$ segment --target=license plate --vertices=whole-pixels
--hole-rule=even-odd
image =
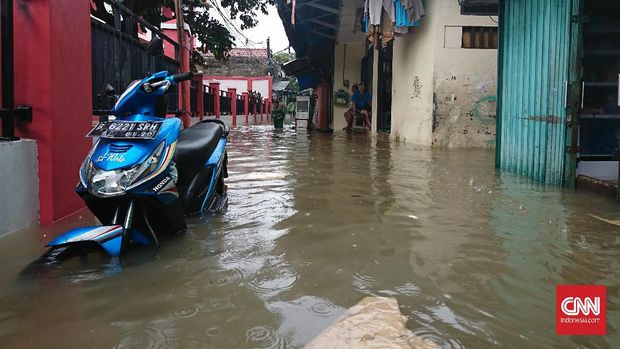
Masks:
[[[110,121],[108,122],[101,122],[87,134],[87,137],[93,137],[97,136],[112,139],[154,139],[161,128],[162,122],[160,121],[135,122],[123,121]]]

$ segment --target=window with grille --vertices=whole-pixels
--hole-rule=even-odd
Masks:
[[[498,27],[483,27],[463,26],[462,29],[462,48],[471,49],[498,49]]]

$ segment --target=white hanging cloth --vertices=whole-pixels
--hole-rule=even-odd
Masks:
[[[369,25],[381,25],[381,15],[382,9],[384,9],[392,21],[395,21],[395,9],[393,0],[366,0],[365,11],[368,16]]]

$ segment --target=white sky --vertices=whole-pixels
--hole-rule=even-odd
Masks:
[[[234,30],[229,29],[236,38],[235,43],[237,47],[254,47],[252,48],[266,47],[266,40],[269,36],[271,40],[271,47],[273,52],[277,52],[286,49],[289,45],[288,39],[285,33],[282,23],[275,6],[270,6],[268,15],[259,12],[258,18],[258,25],[253,28],[241,31],[241,34]],[[222,20],[221,16],[216,10],[211,9],[212,15],[230,28],[231,25]],[[239,21],[235,22],[236,28],[241,28]],[[246,45],[246,38],[251,41]]]

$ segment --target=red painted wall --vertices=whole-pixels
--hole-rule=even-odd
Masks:
[[[33,123],[18,126],[17,132],[20,137],[36,139],[38,145],[40,190],[40,223],[51,223],[81,209],[85,205],[73,191],[79,178],[79,168],[91,145],[85,136],[91,126],[92,103],[90,11],[88,2],[65,0],[18,1],[14,7],[15,49],[15,102],[19,105],[29,105],[33,107]]]

